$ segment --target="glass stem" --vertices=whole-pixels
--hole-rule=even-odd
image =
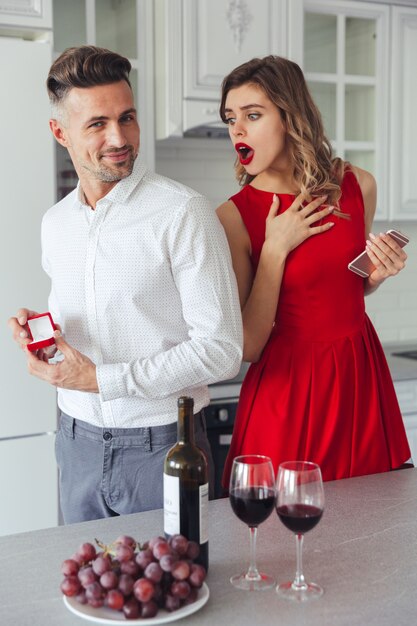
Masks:
[[[303,534],[296,533],[296,547],[297,563],[297,567],[294,582],[293,580],[292,586],[294,589],[301,590],[308,588],[303,574],[302,561],[302,556],[303,540],[304,538]]]
[[[257,527],[249,527],[250,535],[250,565],[245,577],[249,580],[256,581],[260,580],[261,577],[257,569],[256,562],[256,545],[257,531]]]

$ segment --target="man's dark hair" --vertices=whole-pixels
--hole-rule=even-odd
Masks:
[[[59,106],[72,88],[87,88],[92,86],[109,84],[125,80],[130,86],[129,75],[131,65],[128,59],[116,53],[103,48],[92,46],[81,46],[66,49],[51,66],[46,83],[50,101],[53,106]]]

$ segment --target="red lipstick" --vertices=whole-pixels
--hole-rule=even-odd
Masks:
[[[235,149],[238,154],[240,163],[243,165],[248,165],[252,160],[254,156],[254,151],[251,147],[244,143],[240,142],[235,145]]]

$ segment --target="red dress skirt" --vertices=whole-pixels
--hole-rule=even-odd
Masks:
[[[348,171],[343,179],[340,207],[352,219],[346,220],[331,215],[323,220],[336,222],[329,231],[308,239],[291,252],[287,259],[281,287],[274,328],[259,362],[251,365],[242,386],[231,445],[223,476],[223,485],[227,489],[233,457],[243,454],[263,454],[271,457],[276,472],[279,464],[287,460],[306,460],[318,463],[322,470],[324,481],[387,471],[398,467],[411,457],[400,411],[390,373],[382,347],[371,322],[365,313],[364,294],[364,280],[346,268],[349,262],[365,248],[364,206],[361,191],[353,172]],[[265,235],[265,221],[272,202],[272,194],[247,185],[231,199],[239,210],[251,239],[253,267],[256,271]],[[280,199],[280,213],[286,210],[294,200],[294,195],[278,194]]]

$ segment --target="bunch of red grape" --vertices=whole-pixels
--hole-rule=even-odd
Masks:
[[[195,601],[206,576],[205,568],[193,561],[199,556],[199,546],[182,535],[174,535],[168,540],[158,536],[141,545],[132,537],[123,535],[107,546],[96,540],[99,552],[92,543],[83,543],[72,557],[63,562],[61,570],[64,577],[60,587],[63,594],[76,599],[79,603],[98,608],[104,606],[122,612],[127,619],[148,618],[154,617],[161,607],[170,612]]]

